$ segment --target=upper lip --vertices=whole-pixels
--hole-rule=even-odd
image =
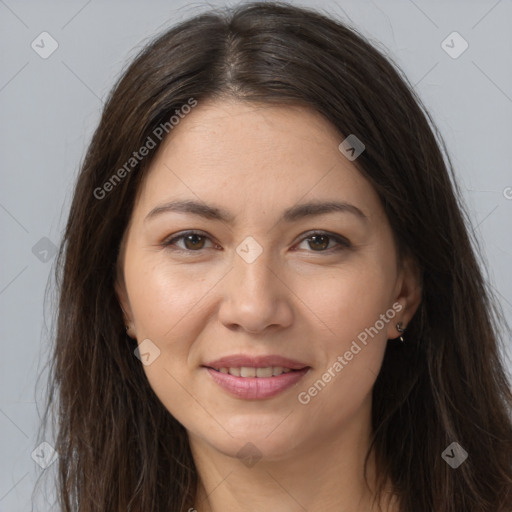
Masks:
[[[228,368],[251,367],[257,368],[274,367],[281,367],[296,370],[302,369],[308,367],[308,365],[301,362],[277,355],[253,356],[238,354],[239,355],[226,356],[221,358],[204,364],[204,366],[216,369],[223,368]]]

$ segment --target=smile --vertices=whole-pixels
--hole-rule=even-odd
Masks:
[[[232,367],[212,368],[221,373],[225,374],[229,374],[233,376],[245,378],[252,378],[250,377],[262,378],[278,376],[284,373],[288,373],[297,370],[293,370],[289,368],[284,368],[280,366],[270,367],[242,367]]]

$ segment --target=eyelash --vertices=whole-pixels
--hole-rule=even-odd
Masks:
[[[317,251],[312,250],[307,252],[320,253],[328,253],[335,252],[352,247],[351,243],[343,237],[324,231],[314,231],[308,233],[298,242],[299,244],[312,238],[315,236],[325,236],[335,241],[338,245],[338,247]],[[205,249],[192,250],[174,247],[175,242],[183,239],[191,235],[196,235],[208,239],[213,242],[205,233],[198,231],[190,230],[166,240],[161,244],[164,248],[175,251],[190,253],[202,253]]]

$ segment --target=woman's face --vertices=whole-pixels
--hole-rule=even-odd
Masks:
[[[338,148],[342,139],[323,117],[305,108],[258,105],[234,101],[201,103],[175,127],[156,156],[143,183],[125,237],[120,263],[125,278],[116,286],[132,334],[138,341],[148,382],[167,410],[187,429],[191,438],[233,457],[246,445],[270,459],[280,459],[299,449],[312,449],[319,443],[331,441],[345,428],[369,429],[371,391],[382,362],[387,340],[398,336],[397,322],[407,323],[416,309],[419,297],[412,271],[399,266],[392,233],[376,192]]]

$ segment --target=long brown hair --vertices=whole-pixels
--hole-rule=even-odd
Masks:
[[[141,51],[112,90],[78,176],[55,276],[59,299],[45,420],[56,403],[58,470],[57,496],[62,511],[99,512],[182,512],[193,506],[198,478],[185,431],[155,396],[133,351],[137,344],[125,334],[122,312],[114,288],[120,240],[127,226],[139,185],[161,142],[154,137],[155,130],[191,100],[232,97],[251,102],[306,105],[324,115],[342,135],[355,134],[367,147],[354,163],[378,192],[396,238],[400,253],[412,255],[422,273],[423,299],[406,332],[406,344],[389,343],[373,393],[373,438],[370,450],[375,454],[382,485],[390,477],[399,498],[401,512],[510,512],[512,508],[512,394],[500,353],[500,332],[507,332],[499,310],[479,267],[478,249],[453,176],[452,164],[437,128],[405,77],[391,61],[367,42],[356,30],[316,12],[282,3],[260,2],[200,14],[168,30]],[[455,470],[440,455],[455,441],[469,454],[467,460]],[[157,147],[145,157],[126,166],[132,156],[152,135]]]

